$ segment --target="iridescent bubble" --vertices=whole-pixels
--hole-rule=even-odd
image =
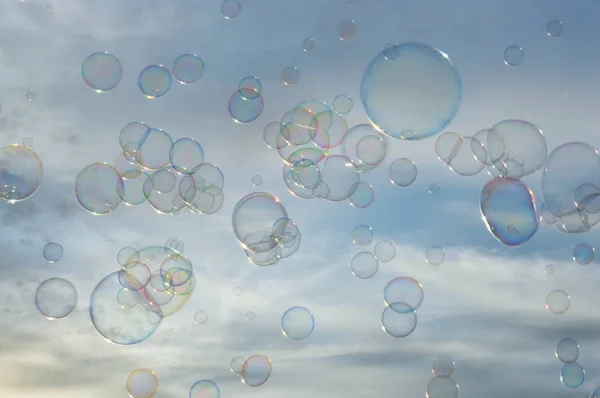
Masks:
[[[261,185],[263,180],[261,176],[259,175],[254,175],[251,180],[251,181],[254,186],[258,186]]]
[[[373,231],[371,226],[363,224],[361,224],[354,227],[352,231],[352,239],[353,243],[359,246],[363,246],[367,245],[371,243],[373,239]]]
[[[111,166],[105,163],[94,163],[85,167],[78,175],[75,186],[75,191],[77,199],[83,208],[95,215],[103,215],[108,214],[114,211],[122,201],[121,199],[124,194],[124,186],[122,178],[116,170]]]
[[[190,389],[189,398],[220,398],[220,390],[218,386],[214,381],[210,380],[200,380],[195,382]]]
[[[550,292],[546,298],[546,309],[553,313],[558,315],[563,314],[567,312],[570,306],[570,297],[564,290],[557,289]]]
[[[595,257],[595,248],[590,245],[586,243],[581,243],[576,245],[573,251],[573,260],[581,265],[585,265],[589,264],[594,261]]]
[[[395,246],[392,242],[388,240],[384,240],[377,243],[374,249],[374,254],[378,261],[383,262],[388,262],[394,259],[396,254],[396,250]]]
[[[446,54],[430,46],[418,43],[403,43],[384,50],[373,59],[363,74],[361,86],[361,99],[365,110],[372,124],[383,133],[398,139],[421,139],[437,134],[443,130],[454,117],[458,109],[461,97],[461,81],[458,72]]]
[[[174,62],[172,69],[172,73],[176,80],[183,84],[192,84],[198,82],[203,77],[205,70],[205,65],[203,60],[195,54],[184,54],[177,57]]]
[[[180,239],[176,238],[172,237],[174,238],[170,238],[166,241],[164,246],[168,249],[166,253],[170,253],[174,252],[177,254],[183,254],[184,252],[184,244]]]
[[[283,69],[281,75],[282,80],[285,85],[294,85],[298,83],[300,78],[300,72],[298,68],[294,66],[288,66]]]
[[[435,194],[439,193],[440,188],[439,184],[435,183],[430,184],[430,185],[428,190],[430,194]]]
[[[357,36],[358,30],[358,26],[354,21],[348,20],[344,20],[338,24],[336,31],[340,40],[344,41],[348,41],[353,39]]]
[[[346,131],[339,147],[343,155],[350,159],[356,168],[356,171],[362,173],[370,171],[382,163],[387,154],[388,140],[383,134],[379,132],[370,124],[360,124],[354,126]]]
[[[248,100],[252,100],[259,96],[262,92],[262,82],[256,77],[252,76],[248,76],[240,80],[238,88],[242,97]]]
[[[259,387],[266,383],[270,376],[272,371],[272,366],[271,359],[265,355],[257,354],[250,357],[244,362],[241,374],[242,381],[247,385],[251,387]]]
[[[482,190],[480,197],[480,208],[483,219],[490,233],[499,241],[508,246],[518,246],[529,240],[537,232],[539,219],[536,208],[533,192],[521,181],[513,177],[503,178],[497,177],[486,184]]]
[[[31,90],[28,90],[25,95],[25,96],[28,101],[32,101],[35,97],[36,96],[35,91]]]
[[[84,80],[87,85],[99,93],[112,90],[118,85],[122,78],[123,72],[123,68],[120,62],[116,56],[107,52],[96,52],[89,55],[82,64],[81,73]]]
[[[221,12],[223,16],[227,19],[233,19],[237,17],[241,12],[241,7],[242,9],[240,2],[236,0],[224,0],[221,5]]]
[[[563,32],[563,22],[559,20],[553,20],[547,23],[547,35],[549,36],[556,37],[560,36]]]
[[[509,66],[518,66],[522,64],[524,60],[524,50],[520,47],[515,45],[511,45],[504,50],[503,56],[505,64]]]
[[[63,247],[59,243],[51,242],[46,244],[43,250],[43,255],[46,260],[51,263],[59,261],[62,257],[63,253]]]
[[[438,356],[434,361],[432,365],[432,372],[435,376],[440,377],[451,377],[454,372],[455,364],[451,357],[445,356]]]
[[[353,100],[349,96],[344,94],[341,94],[336,96],[333,100],[332,105],[335,111],[343,115],[347,114],[352,110],[353,106]]]
[[[194,320],[196,324],[204,324],[207,322],[208,318],[208,316],[205,311],[198,311],[194,316]]]
[[[361,279],[368,279],[374,276],[377,272],[379,267],[379,263],[376,257],[372,253],[368,252],[358,252],[352,259],[350,264],[352,273],[357,277]]]
[[[388,307],[394,303],[403,303],[410,307],[410,311],[416,311],[422,304],[424,297],[424,293],[422,285],[415,279],[410,277],[395,277],[387,283],[384,289],[384,302]]]
[[[138,78],[138,86],[141,91],[148,99],[152,99],[161,97],[168,93],[172,85],[172,76],[170,71],[162,65],[150,65],[141,71]]]
[[[585,371],[581,365],[575,362],[576,363],[568,363],[564,364],[561,370],[560,377],[561,375],[561,381],[566,387],[571,388],[577,388],[582,385],[585,379]]]
[[[451,377],[436,376],[430,380],[427,386],[426,393],[426,398],[457,398],[459,391],[459,387],[455,380]]]
[[[232,119],[236,122],[242,124],[251,122],[257,119],[261,114],[264,108],[264,100],[261,94],[256,90],[249,88],[239,88],[233,92],[228,101],[228,111]]]
[[[241,374],[243,370],[243,366],[246,360],[246,359],[240,356],[235,356],[230,362],[230,367],[231,371],[237,375],[241,375]]]
[[[579,345],[574,339],[570,338],[562,338],[557,344],[555,352],[556,356],[561,362],[566,363],[572,363],[576,362],[579,357]]]
[[[413,162],[408,159],[404,158],[400,158],[395,160],[390,166],[388,170],[389,177],[391,182],[395,185],[401,187],[405,187],[411,185],[416,179],[418,171],[416,166]]]
[[[362,209],[370,206],[373,202],[375,198],[375,194],[372,186],[364,182],[360,182],[355,184],[351,188],[351,193],[348,199],[350,203],[353,207]]]
[[[390,336],[396,338],[401,338],[406,337],[412,333],[416,329],[417,323],[417,316],[415,311],[408,304],[400,302],[389,304],[383,311],[381,317],[381,323],[383,331]]]
[[[443,248],[439,246],[432,246],[426,250],[425,258],[427,263],[431,265],[438,265],[442,264],[445,259],[445,252]]]
[[[154,371],[147,369],[134,369],[128,376],[126,382],[126,389],[131,398],[153,398],[157,391],[159,386],[159,381]]]
[[[57,319],[61,319],[67,316],[74,310],[77,303],[77,292],[73,284],[66,279],[54,277],[46,280],[40,284],[35,293],[35,305],[39,312],[45,317],[52,320]]]
[[[545,266],[545,272],[547,275],[551,275],[555,273],[555,269],[554,265],[550,264]]]
[[[30,149],[20,145],[11,145],[0,148],[0,198],[6,202],[12,204],[26,199],[32,196],[37,190],[41,183],[43,175],[43,167],[40,159],[37,154]]]
[[[283,315],[281,319],[281,325],[282,333],[291,340],[295,340],[297,341],[307,339],[312,333],[315,326],[315,321],[311,312],[304,307],[296,306],[288,309]]]
[[[314,39],[310,38],[308,38],[303,40],[302,45],[303,50],[306,52],[312,51],[315,47],[315,43]]]

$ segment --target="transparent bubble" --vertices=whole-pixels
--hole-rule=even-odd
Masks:
[[[173,251],[174,252],[178,254],[183,254],[184,250],[184,244],[180,239],[176,238],[172,237],[174,238],[169,238],[165,243],[165,248],[169,249],[169,252]]]
[[[192,84],[198,82],[203,77],[205,70],[205,65],[203,60],[198,56],[194,54],[184,54],[177,57],[174,62],[172,69],[172,73],[176,80],[183,84]]]
[[[546,309],[553,313],[558,315],[563,314],[567,312],[570,306],[570,297],[565,291],[557,289],[550,292],[546,298]]]
[[[401,338],[409,336],[416,328],[417,324],[417,314],[407,303],[397,302],[389,305],[383,310],[381,318],[381,323],[383,331],[390,336],[396,338]]]
[[[208,316],[205,311],[198,311],[194,316],[194,320],[196,324],[204,324],[207,322],[208,318]]]
[[[285,85],[294,85],[298,83],[300,78],[300,72],[298,68],[294,66],[288,66],[283,69],[281,75],[282,80]]]
[[[36,95],[35,91],[31,90],[28,90],[25,95],[25,96],[28,101],[32,101],[35,97]]]
[[[378,242],[375,246],[374,251],[375,256],[379,262],[388,262],[393,260],[396,254],[396,250],[395,246],[392,241],[387,240]]]
[[[585,371],[581,365],[575,362],[576,363],[568,363],[564,364],[561,370],[560,377],[561,375],[561,381],[566,387],[571,388],[577,388],[582,385],[585,379]]]
[[[355,184],[351,188],[351,193],[348,199],[350,203],[353,207],[362,209],[369,207],[373,203],[375,198],[375,194],[372,186],[364,182],[360,182]]]
[[[336,31],[340,40],[344,41],[348,41],[353,39],[357,36],[358,30],[358,26],[354,21],[348,20],[344,20],[338,24]]]
[[[230,362],[230,367],[231,371],[237,375],[241,375],[241,374],[243,370],[243,366],[246,360],[246,359],[240,356],[235,356]]]
[[[235,0],[224,0],[221,5],[221,12],[223,16],[227,19],[233,19],[239,16],[242,7],[239,1]]]
[[[220,398],[220,390],[218,386],[214,381],[210,380],[200,380],[195,382],[190,389],[189,398]]]
[[[238,297],[242,295],[243,291],[243,288],[241,286],[237,286],[233,288],[233,294]]]
[[[446,164],[454,173],[464,176],[472,176],[478,174],[485,166],[485,159],[487,159],[487,155],[483,144],[473,137],[463,136],[453,132],[445,132],[436,139],[435,146],[436,154],[440,160]]]
[[[562,338],[557,344],[555,353],[557,358],[564,363],[572,363],[576,362],[579,357],[579,345],[574,339],[570,338]]]
[[[430,184],[430,185],[428,190],[430,194],[435,194],[439,193],[440,188],[439,184],[435,183]]]
[[[39,285],[35,294],[35,305],[39,312],[45,317],[49,319],[61,319],[67,316],[74,310],[77,303],[77,292],[73,284],[66,279],[54,277],[46,280]]]
[[[445,356],[438,356],[434,361],[432,365],[432,372],[435,376],[440,377],[451,377],[454,372],[455,364],[451,357]]]
[[[264,108],[264,100],[259,91],[251,88],[239,88],[233,92],[228,101],[228,111],[232,119],[236,122],[242,124],[249,123],[257,119],[261,114]]]
[[[589,264],[593,262],[595,258],[595,248],[590,245],[586,243],[581,243],[576,245],[573,251],[573,260],[581,265],[585,265]]]
[[[242,78],[238,85],[238,88],[242,97],[248,100],[252,100],[259,96],[262,92],[262,82],[256,77],[252,76],[249,76]]]
[[[443,248],[439,246],[432,246],[426,250],[425,258],[427,263],[431,265],[440,265],[444,262],[445,258],[445,252]]]
[[[246,314],[246,318],[251,321],[252,319],[253,321],[256,317],[256,314],[252,311],[248,311]]]
[[[132,262],[137,263],[140,259],[139,253],[137,249],[131,246],[127,246],[120,249],[117,255],[117,261],[119,265],[123,267],[127,264]]]
[[[387,306],[389,306],[394,303],[403,303],[410,307],[410,311],[416,311],[422,304],[424,297],[424,293],[422,285],[415,279],[410,277],[403,277],[395,277],[387,283],[384,289],[384,301]],[[399,311],[399,309],[395,309],[395,311]]]
[[[390,166],[388,172],[390,180],[395,186],[405,187],[410,185],[416,180],[418,171],[416,166],[413,162],[408,159],[404,158],[400,158],[395,160]]]
[[[265,355],[259,354],[257,355],[253,355],[244,362],[241,374],[242,381],[247,385],[251,387],[259,387],[266,383],[270,376],[272,371],[272,366],[271,359]]]
[[[54,7],[53,6],[52,4],[47,4],[47,9],[48,11],[52,11]]]
[[[341,94],[336,96],[333,100],[332,105],[335,111],[343,115],[347,114],[352,110],[353,106],[353,100],[349,96],[344,94]]]
[[[158,390],[159,385],[159,381],[154,371],[147,369],[136,369],[129,374],[126,381],[126,389],[131,398],[152,398]]]
[[[122,201],[122,197],[124,193],[124,186],[122,178],[116,170],[111,166],[105,163],[94,163],[85,167],[77,176],[75,190],[76,196],[81,206],[89,212],[95,215],[103,215],[108,214],[114,211]]]
[[[539,220],[537,213],[533,192],[522,182],[514,177],[504,178],[498,177],[488,182],[483,188],[480,197],[480,208],[483,219],[490,233],[499,241],[508,246],[518,246],[529,240],[537,232]]]
[[[107,52],[96,52],[89,55],[83,62],[81,70],[82,77],[87,85],[98,93],[109,91],[115,88],[121,81],[123,73],[123,68],[120,62],[116,56]]]
[[[144,132],[144,133],[140,139],[135,153],[137,162],[144,168],[148,170],[159,170],[169,165],[171,158],[171,150],[174,144],[172,139],[169,134],[162,130],[157,128],[150,128]],[[182,171],[182,166],[178,168]],[[177,162],[175,163],[179,165],[181,165]]]
[[[37,154],[30,149],[20,145],[11,145],[0,148],[0,198],[6,202],[12,204],[26,199],[32,196],[38,189],[42,181],[43,173],[43,167],[40,159]]]
[[[361,224],[354,227],[352,231],[352,239],[353,243],[359,246],[363,246],[367,245],[371,243],[373,239],[373,232],[372,227],[364,224]]]
[[[170,71],[162,65],[150,65],[141,71],[138,77],[138,86],[140,90],[146,98],[151,99],[162,97],[170,91],[172,84],[172,76]]]
[[[352,259],[350,264],[352,273],[357,277],[361,279],[368,279],[374,276],[377,272],[379,267],[379,263],[376,257],[372,253],[368,252],[360,252],[355,255]]]
[[[457,398],[459,391],[459,387],[455,380],[451,377],[436,376],[430,380],[427,386],[426,393],[426,398]]]
[[[169,151],[169,159],[172,166],[177,172],[183,175],[188,175],[193,173],[205,160],[204,151],[201,145],[195,140],[191,138],[181,138],[173,143]]]
[[[356,168],[356,171],[362,173],[370,171],[382,163],[387,154],[388,142],[387,138],[379,132],[370,124],[360,124],[354,126],[346,131],[339,147],[343,155],[350,159]]]
[[[361,86],[361,99],[365,110],[372,124],[385,134],[398,139],[421,139],[437,134],[442,131],[455,116],[460,102],[462,88],[459,74],[445,53],[430,46],[418,43],[403,43],[383,50],[371,62],[363,74]]]
[[[251,181],[254,186],[258,186],[262,184],[263,180],[261,176],[259,175],[254,175],[251,180]]]
[[[302,43],[302,47],[305,52],[308,52],[314,50],[315,46],[315,42],[314,39],[310,38],[305,38]]]
[[[298,341],[308,338],[313,332],[315,325],[315,321],[314,317],[310,311],[304,307],[296,306],[288,309],[283,315],[281,319],[281,325],[282,333],[289,339]]]
[[[524,50],[520,47],[515,45],[511,45],[504,50],[503,56],[505,64],[509,66],[518,66],[522,64],[524,60]]]
[[[560,36],[563,32],[563,22],[559,20],[553,20],[547,23],[547,35],[549,36],[556,37]]]
[[[555,273],[555,269],[554,265],[550,264],[545,266],[545,272],[547,275],[551,275]]]
[[[63,248],[59,243],[51,242],[47,244],[46,244],[43,250],[43,255],[46,260],[51,263],[59,261],[62,258],[63,254]]]

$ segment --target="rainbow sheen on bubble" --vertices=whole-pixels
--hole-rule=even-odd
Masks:
[[[196,382],[191,386],[189,393],[189,398],[220,398],[220,390],[218,386],[214,381],[210,380],[203,379]]]
[[[162,65],[150,65],[141,71],[138,77],[138,86],[140,90],[146,98],[151,99],[162,97],[170,91],[172,84],[172,74],[167,68]]]
[[[157,376],[153,370],[143,368],[145,369],[135,369],[129,374],[126,380],[126,389],[131,398],[151,398],[155,396],[159,386],[159,381]]]
[[[105,52],[96,52],[89,55],[83,62],[81,69],[81,74],[86,84],[98,93],[109,91],[117,87],[121,80],[123,75],[123,68],[121,63],[115,55]]]
[[[7,203],[12,204],[28,199],[37,191],[42,181],[43,173],[43,168],[41,160],[36,153],[27,147],[15,144],[6,146],[0,148],[0,198]]]
[[[188,85],[196,83],[204,76],[205,68],[204,61],[198,55],[189,53],[181,55],[176,58],[173,64],[172,70],[173,76],[176,80],[182,84]]]

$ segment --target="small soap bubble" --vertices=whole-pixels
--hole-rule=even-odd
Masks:
[[[246,360],[245,358],[240,356],[235,356],[230,362],[230,367],[231,371],[237,375],[241,374],[243,370],[243,366]]]
[[[515,45],[511,45],[504,50],[504,61],[506,65],[511,66],[518,66],[522,64],[524,60],[524,50],[520,47]]]
[[[332,104],[335,111],[343,115],[348,114],[352,110],[353,106],[353,100],[349,96],[344,94],[340,94],[334,98]]]
[[[355,227],[352,232],[352,242],[358,246],[363,246],[367,245],[371,243],[373,239],[373,232],[372,227],[364,224],[360,224]]]
[[[454,371],[455,365],[454,361],[450,357],[446,356],[437,357],[432,366],[432,372],[435,376],[442,377],[451,377]]]
[[[141,71],[138,77],[138,86],[140,90],[148,99],[152,99],[162,97],[170,91],[172,84],[172,76],[170,71],[162,65],[150,65]]]
[[[573,260],[581,265],[585,265],[589,264],[594,261],[595,257],[595,249],[590,245],[586,243],[581,243],[574,247],[573,254]]]
[[[374,251],[375,256],[379,262],[388,262],[394,259],[396,254],[396,250],[395,246],[392,241],[387,240],[378,242],[375,246]]]
[[[227,19],[233,19],[239,16],[242,7],[239,1],[235,0],[224,0],[221,5],[221,11],[223,16]]]
[[[395,160],[390,166],[388,172],[390,181],[395,185],[401,187],[405,187],[410,185],[416,180],[418,171],[416,166],[413,162],[408,159],[404,158],[400,158]]]
[[[283,69],[281,76],[282,80],[285,85],[294,85],[298,83],[300,78],[300,73],[297,67],[293,66],[288,66]]]
[[[340,40],[344,41],[348,41],[353,39],[357,36],[358,28],[357,24],[354,21],[346,20],[339,23],[337,29],[337,33]]]
[[[238,297],[242,295],[243,291],[243,288],[241,286],[237,286],[233,288],[233,294]]]
[[[35,97],[35,92],[36,91],[30,90],[26,92],[25,96],[28,101],[32,101]]]
[[[561,370],[561,381],[566,387],[573,388],[577,388],[582,385],[585,379],[585,371],[583,367],[578,363],[574,362],[575,363],[568,363],[564,364]]]
[[[556,37],[560,36],[563,32],[563,22],[559,20],[551,20],[547,25],[547,35],[549,36]]]
[[[254,320],[256,316],[256,314],[254,312],[250,311],[248,311],[246,315],[246,318],[249,320]]]
[[[305,52],[307,52],[312,51],[315,47],[315,43],[314,39],[310,38],[307,38],[303,40],[302,47]]]
[[[208,316],[205,311],[198,311],[194,316],[195,323],[198,324],[204,324],[207,322],[208,318]]]
[[[122,65],[116,56],[105,51],[103,52],[96,52],[89,55],[83,62],[81,72],[83,78],[87,85],[98,93],[109,91],[115,88],[121,80],[123,73],[123,69]]]
[[[577,342],[573,339],[567,337],[560,340],[557,344],[555,352],[556,356],[561,362],[566,363],[574,363],[579,357],[579,346]]]
[[[432,246],[426,250],[426,260],[428,264],[433,265],[439,265],[443,263],[445,259],[445,252],[443,248],[439,246]]]
[[[52,4],[47,4],[47,7],[46,7],[48,11],[52,11],[54,7],[53,6]]]
[[[551,275],[555,273],[555,269],[554,265],[550,264],[547,264],[545,268],[545,272],[547,275]]]
[[[570,306],[570,296],[564,291],[559,289],[555,289],[549,293],[546,299],[546,308],[554,314],[558,315],[563,314],[567,312]]]
[[[27,137],[23,138],[23,146],[27,148],[31,148],[33,145],[33,139],[30,137]]]
[[[252,178],[252,183],[254,186],[258,186],[262,184],[263,179],[262,178],[260,175],[254,175]]]
[[[429,187],[429,193],[434,195],[438,193],[439,193],[440,188],[439,184],[435,183],[431,183]]]
[[[63,248],[59,243],[51,242],[47,244],[46,244],[43,250],[43,255],[45,259],[49,262],[53,263],[58,261],[62,258],[63,252]]]

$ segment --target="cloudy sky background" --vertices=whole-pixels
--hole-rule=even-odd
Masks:
[[[352,96],[356,105],[347,118],[350,126],[367,121],[359,99],[360,78],[367,64],[389,42],[421,41],[447,52],[463,77],[463,102],[448,130],[470,135],[503,119],[518,118],[535,123],[545,132],[549,150],[567,141],[583,141],[600,148],[595,116],[600,105],[598,55],[593,49],[600,38],[597,1],[506,0],[501,2],[384,0],[273,1],[269,0],[243,1],[240,17],[226,21],[220,13],[220,1],[55,0],[51,12],[44,1],[3,0],[0,21],[2,85],[1,145],[17,143],[30,136],[45,166],[44,182],[33,198],[15,205],[1,205],[0,348],[0,395],[18,398],[125,397],[125,379],[130,371],[144,366],[155,370],[161,382],[157,398],[185,397],[193,382],[206,378],[218,383],[224,397],[305,397],[424,396],[434,358],[442,354],[454,358],[461,397],[562,397],[570,392],[559,382],[560,363],[554,356],[555,345],[562,337],[573,337],[581,346],[580,363],[588,372],[580,393],[592,391],[600,382],[597,301],[597,263],[583,268],[572,263],[572,248],[579,242],[597,243],[598,231],[572,237],[546,225],[524,247],[505,249],[486,231],[478,210],[479,192],[490,176],[461,177],[453,174],[434,156],[434,138],[420,142],[393,142],[384,165],[363,178],[376,189],[376,201],[369,209],[353,209],[347,204],[293,198],[284,188],[279,157],[262,141],[262,128],[302,100],[312,97],[328,101],[340,93]],[[74,195],[74,182],[81,168],[98,161],[112,162],[119,152],[118,133],[125,124],[139,120],[168,132],[174,139],[189,136],[203,144],[207,161],[219,165],[225,176],[225,204],[214,216],[184,214],[174,217],[157,215],[146,205],[120,208],[110,216],[94,217],[80,207]],[[93,330],[88,313],[89,295],[100,279],[117,268],[116,255],[120,247],[160,245],[172,236],[182,239],[199,281],[193,298],[179,314],[166,319],[150,340],[129,348],[108,344]],[[231,230],[231,211],[240,197],[259,189],[278,196],[301,228],[303,241],[296,255],[265,269],[248,263]],[[382,290],[388,280],[401,274],[417,278],[426,288],[416,332],[404,339],[394,339],[381,332]],[[202,56],[207,67],[203,80],[192,86],[175,85],[163,99],[146,100],[136,86],[138,73],[149,64],[171,65],[177,55],[192,52]],[[392,239],[398,255],[370,280],[359,280],[349,272],[350,258],[361,249],[351,244],[351,229],[362,222],[373,226],[375,240]],[[33,302],[36,287],[53,275],[70,279],[78,289],[79,307],[65,320],[51,322],[38,315]],[[87,87],[80,76],[81,62],[91,53],[101,49],[117,54],[124,67],[124,78],[115,90],[99,96]],[[227,114],[227,100],[242,77],[255,74],[262,80],[266,108],[258,120],[245,126],[234,123]],[[273,375],[262,388],[247,387],[228,369],[232,357],[264,353],[273,359]],[[282,337],[278,320],[288,307],[301,304],[311,309],[317,321],[313,335],[304,342],[291,342]],[[387,167],[397,157],[408,157],[420,167],[417,181],[408,188],[397,188],[388,182]],[[546,294],[557,287],[571,293],[572,305],[567,314],[555,316],[544,308]],[[509,68],[501,60],[505,46],[522,45],[526,59],[521,67]],[[338,22],[353,18],[360,28],[356,40],[342,43],[335,33]],[[41,251],[49,240],[63,244],[64,257],[56,264],[45,263]],[[442,267],[426,265],[424,251],[433,244],[445,247],[447,255]],[[279,76],[283,67],[296,64],[302,74],[298,86],[284,87]],[[555,18],[564,21],[564,34],[556,38],[546,36],[546,24]],[[541,173],[523,179],[539,195]],[[193,316],[200,309],[210,316],[206,325],[194,325]],[[303,38],[315,39],[315,51],[304,53],[301,47]],[[255,188],[250,181],[254,173],[263,176],[263,186]],[[442,186],[438,196],[426,192],[432,181]],[[543,269],[551,262],[557,273],[547,277]],[[237,284],[245,289],[241,298],[231,294]],[[37,92],[34,101],[25,100],[28,89]],[[244,317],[249,310],[257,314],[252,322]]]

